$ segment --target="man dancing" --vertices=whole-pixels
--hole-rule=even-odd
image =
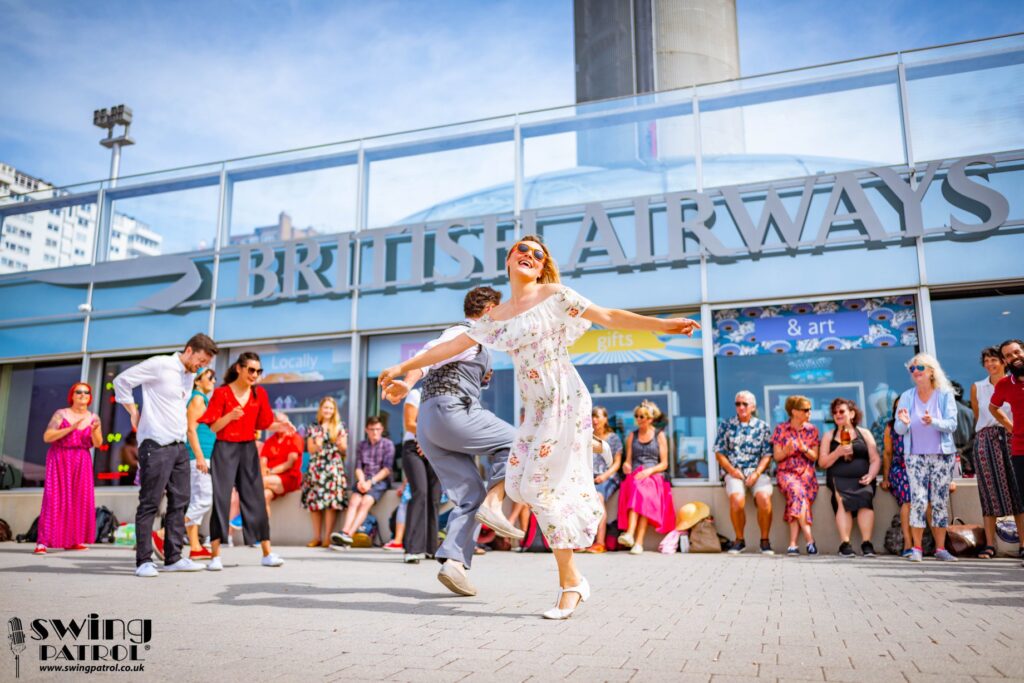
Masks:
[[[136,514],[136,577],[156,577],[158,573],[152,558],[152,525],[161,499],[166,490],[168,499],[164,547],[165,571],[196,571],[206,567],[180,556],[185,534],[185,514],[190,498],[190,465],[185,443],[188,427],[186,413],[196,371],[209,365],[219,350],[213,340],[205,334],[196,334],[187,342],[183,351],[172,354],[152,357],[124,371],[113,379],[116,402],[124,406],[138,435],[140,483],[139,502]],[[143,407],[141,417],[132,392],[137,385],[142,387]]]
[[[525,535],[505,518],[503,511],[505,466],[515,434],[514,428],[480,405],[480,393],[491,371],[490,351],[480,345],[475,345],[466,351],[429,369],[423,382],[417,432],[420,446],[437,475],[448,496],[457,506],[450,514],[445,539],[435,556],[443,563],[438,575],[439,581],[456,594],[473,597],[477,591],[466,576],[474,555],[477,522],[483,523],[502,536],[519,539]],[[501,301],[501,294],[490,287],[478,287],[469,291],[464,300],[465,321],[448,328],[439,338],[427,344],[425,350],[463,334],[475,321]],[[385,398],[396,405],[425,373],[412,370],[403,381],[396,381],[385,390]],[[490,456],[491,469],[486,488],[478,472],[475,457]]]

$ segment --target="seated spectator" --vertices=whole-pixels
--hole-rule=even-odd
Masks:
[[[389,488],[395,453],[394,443],[389,439],[383,438],[384,427],[380,417],[372,416],[367,419],[365,429],[366,438],[358,443],[355,466],[355,482],[342,529],[331,535],[331,540],[334,545],[352,546],[352,535],[361,527],[372,507]]]
[[[894,403],[884,433],[883,464],[883,478],[880,486],[891,493],[898,503],[901,528],[903,539],[903,550],[900,557],[907,557],[912,551],[913,544],[910,529],[909,519],[910,511],[910,486],[904,459],[903,438],[894,430],[894,424],[898,401],[898,396]]]
[[[820,466],[826,469],[826,483],[832,494],[832,505],[841,542],[838,551],[839,556],[850,559],[856,555],[850,542],[853,520],[855,516],[862,537],[861,549],[864,557],[875,557],[875,551],[871,541],[874,519],[873,502],[875,491],[875,479],[881,464],[874,439],[869,430],[859,426],[861,414],[856,404],[849,399],[837,398],[831,403],[831,411],[836,427],[825,434],[821,441],[819,456]]]
[[[264,443],[260,452],[261,469],[263,473],[264,494],[269,517],[271,501],[288,493],[299,490],[302,482],[301,464],[302,466],[303,440],[284,412],[274,412],[276,430]]]
[[[735,540],[728,552],[737,555],[745,550],[744,534],[746,521],[745,505],[747,490],[752,493],[755,501],[760,532],[760,553],[773,554],[769,539],[769,534],[772,518],[771,498],[773,489],[770,477],[766,473],[772,458],[771,432],[767,423],[756,417],[756,399],[752,393],[744,390],[735,395],[736,416],[720,424],[717,433],[715,443],[716,458],[725,475],[724,482],[730,506],[730,516],[735,534]]]
[[[654,422],[661,417],[662,413],[652,401],[643,401],[635,410],[634,414],[639,428],[627,436],[623,472],[627,475],[621,486],[618,509],[618,527],[625,530],[617,539],[619,544],[630,549],[630,553],[635,555],[643,553],[643,543],[649,522],[654,522],[659,533],[669,533],[675,526],[675,512],[669,483],[662,474],[668,467],[668,444],[664,433],[655,429]]]
[[[772,440],[774,451],[774,458],[778,464],[777,480],[786,502],[784,519],[790,526],[789,544],[787,548],[787,556],[798,556],[800,552],[797,544],[798,534],[802,529],[807,545],[807,555],[817,555],[818,551],[811,530],[813,521],[812,506],[818,491],[818,484],[815,471],[815,462],[818,456],[819,436],[817,428],[809,423],[811,404],[808,398],[798,395],[787,397],[784,406],[790,419],[776,427]]]
[[[609,424],[607,409],[602,406],[595,406],[592,411],[594,438],[608,445],[611,453],[611,463],[607,463],[601,452],[595,449],[593,460],[594,468],[594,483],[603,508],[610,497],[618,490],[621,483],[619,472],[621,468],[623,451],[622,441]],[[607,512],[605,511],[598,529],[595,541],[585,552],[602,553],[606,551]]]

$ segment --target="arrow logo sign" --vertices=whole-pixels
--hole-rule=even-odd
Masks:
[[[175,282],[139,302],[138,306],[154,311],[167,312],[179,305],[197,292],[202,283],[202,277],[196,265],[188,256],[172,256],[141,257],[128,260],[99,263],[94,266],[84,266],[58,269],[33,273],[31,276],[34,280],[50,284],[69,286],[148,280],[178,277]]]

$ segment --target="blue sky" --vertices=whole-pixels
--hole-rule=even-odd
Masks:
[[[60,185],[105,177],[110,155],[96,143],[103,133],[91,125],[92,109],[124,102],[134,108],[136,146],[125,150],[122,175],[572,103],[574,92],[571,0],[395,2],[305,1],[131,2],[76,3],[51,0],[0,0],[0,63],[4,64],[3,105],[0,109],[0,160]],[[737,0],[742,73],[752,74],[1024,30],[1023,3],[1003,0],[859,1]]]

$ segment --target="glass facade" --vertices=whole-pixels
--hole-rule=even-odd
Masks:
[[[971,294],[953,294],[950,299],[940,295],[934,298],[931,305],[937,354],[944,370],[951,380],[956,380],[969,392],[972,383],[987,376],[980,363],[981,350],[988,346],[995,346],[1008,339],[1024,339],[1024,290],[1018,288],[1005,290],[993,290]]]
[[[675,480],[717,481],[709,438],[739,389],[752,390],[772,423],[787,392],[810,395],[820,425],[824,403],[839,394],[859,400],[873,423],[885,414],[890,396],[907,384],[902,362],[916,349],[932,351],[962,383],[978,374],[977,351],[1005,336],[1018,336],[1019,291],[1022,275],[1019,258],[1024,220],[1023,37],[1012,36],[667,92],[612,100],[140,176],[0,200],[0,236],[30,253],[0,249],[3,258],[34,255],[56,254],[52,262],[0,270],[0,373],[4,383],[3,456],[24,464],[24,482],[38,482],[40,457],[29,413],[60,382],[106,377],[124,363],[175,347],[197,331],[211,333],[230,354],[252,348],[263,354],[271,400],[298,424],[308,423],[321,396],[336,396],[354,443],[370,413],[386,416],[390,438],[401,439],[400,411],[378,400],[376,375],[458,319],[465,291],[479,283],[504,288],[504,251],[525,231],[542,233],[568,284],[599,305],[647,312],[700,311],[705,336],[680,342],[594,329],[571,350],[580,374],[623,435],[632,429],[632,409],[643,398],[653,399],[666,414]],[[112,409],[107,388],[99,399],[112,440],[96,459],[99,485],[123,485],[133,472],[123,411]],[[519,422],[510,360],[499,356],[484,403],[504,420]],[[768,317],[822,333],[790,339]],[[33,396],[30,409],[12,399]]]
[[[53,364],[30,364],[7,366],[2,376],[3,381],[0,390],[3,394],[1,404],[6,406],[2,443],[3,451],[0,457],[13,471],[12,486],[42,486],[45,476],[45,465],[48,446],[42,438],[50,420],[56,411],[68,406],[67,396],[72,384],[80,380],[81,362]]]

